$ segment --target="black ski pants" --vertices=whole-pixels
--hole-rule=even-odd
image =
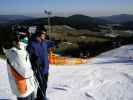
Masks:
[[[48,74],[44,74],[44,75],[40,77],[41,76],[37,75],[37,79],[39,83],[39,87],[37,93],[37,99],[35,100],[45,100],[46,98],[46,92],[48,79]]]
[[[19,97],[17,97],[17,100],[35,100],[34,95],[34,93],[33,93],[28,96],[23,98]]]

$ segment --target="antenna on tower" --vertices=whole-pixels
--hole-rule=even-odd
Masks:
[[[50,19],[52,12],[47,10],[44,10],[44,12],[47,16],[48,20],[48,34],[50,37],[51,31],[51,23]]]

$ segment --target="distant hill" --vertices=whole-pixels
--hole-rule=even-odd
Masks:
[[[22,20],[27,20],[32,19],[32,17],[20,15],[0,15],[0,23],[7,23],[14,22]]]
[[[99,18],[95,18],[83,15],[77,14],[78,15],[74,15],[67,17],[56,17],[58,16],[51,17],[51,24],[54,25],[67,25],[74,28],[79,29],[87,29],[91,30],[98,31],[99,27],[98,29],[98,25],[105,25],[109,22],[107,21]],[[35,25],[39,24],[44,23],[42,24],[47,24],[47,18],[40,18],[31,20],[27,21],[24,21],[23,24],[37,24]]]
[[[84,15],[78,14],[75,15],[74,15],[67,17],[59,17],[57,16],[51,17],[51,25],[66,25],[76,29],[85,29],[93,31],[98,31],[102,28],[98,26],[107,26],[105,25],[115,23],[119,23],[123,26],[123,27],[118,27],[120,28],[118,29],[124,29],[122,28],[125,27],[127,28],[125,29],[132,29],[132,27],[128,25],[123,24],[128,22],[128,23],[133,21],[133,15],[123,14],[110,16],[102,17],[92,17]],[[47,25],[48,23],[47,18],[34,18],[26,16],[18,15],[0,15],[0,24],[3,25],[5,25],[2,23],[10,23],[12,24],[16,23],[30,25],[44,24]]]
[[[95,22],[93,18],[88,16],[82,15],[74,15],[67,18],[67,25],[68,25],[77,29],[89,29],[96,30],[98,27],[98,23]]]
[[[123,29],[128,30],[133,30],[133,21],[128,21],[130,22],[125,22],[121,24],[123,28]]]
[[[115,23],[121,23],[131,21],[133,21],[133,15],[125,14],[121,14],[119,15],[115,15],[109,16],[97,17],[103,19],[104,20],[111,21]]]

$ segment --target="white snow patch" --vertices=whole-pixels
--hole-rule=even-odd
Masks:
[[[70,66],[70,65],[59,66],[52,65],[50,69],[50,74],[48,88],[47,93],[49,100],[98,100],[133,100],[133,94],[132,96],[133,90],[133,58],[132,60],[133,54],[133,45],[127,45],[129,46],[124,46],[110,51],[102,54],[95,58],[91,59],[88,63],[89,64],[78,65],[74,65]]]
[[[50,65],[50,72],[48,84],[47,95],[49,99],[50,100],[133,100],[133,94],[132,96],[133,90],[133,45],[126,45],[128,46],[123,46],[119,48],[104,53],[93,59],[89,60],[87,64],[75,65]],[[5,61],[0,59],[0,99],[1,97],[8,98],[14,98],[14,97],[11,93],[9,85],[8,80]]]
[[[10,88],[9,82],[8,79],[9,81],[8,76],[7,70],[6,61],[2,59],[0,59],[0,99],[5,99],[12,100],[16,100],[15,96],[13,95]]]

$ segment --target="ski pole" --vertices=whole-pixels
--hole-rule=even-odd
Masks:
[[[44,91],[42,90],[38,81],[35,74],[34,73],[35,80],[38,86],[38,87],[40,90],[43,96],[44,98],[45,96],[46,95],[42,92]],[[35,73],[37,74],[36,71]],[[42,83],[42,82],[41,81],[41,83]]]

